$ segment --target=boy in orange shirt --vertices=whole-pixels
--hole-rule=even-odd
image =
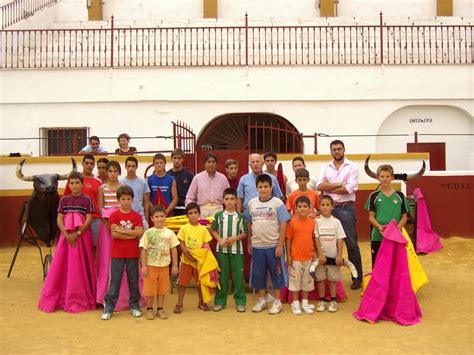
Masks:
[[[319,196],[317,192],[313,190],[306,188],[309,181],[309,172],[305,168],[296,170],[295,175],[295,180],[298,185],[298,189],[290,194],[286,202],[286,206],[291,215],[294,216],[296,212],[296,201],[299,196],[305,196],[309,199],[310,203],[310,207],[309,216],[313,219],[316,215],[318,209],[319,211]]]
[[[288,226],[287,235],[287,258],[289,269],[289,290],[292,294],[293,301],[290,307],[294,315],[302,315],[302,308],[305,314],[314,314],[313,306],[308,303],[308,293],[314,290],[314,282],[310,274],[309,269],[312,261],[316,259],[315,252],[315,248],[313,236],[316,222],[313,218],[309,218],[311,207],[311,202],[307,196],[299,196],[296,200],[296,214],[290,222]],[[300,308],[298,294],[301,289],[302,293],[302,303]]]

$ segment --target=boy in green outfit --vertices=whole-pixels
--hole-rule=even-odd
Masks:
[[[369,221],[371,225],[371,242],[372,266],[374,266],[383,235],[382,234],[386,225],[393,219],[397,221],[400,231],[405,226],[409,209],[405,196],[402,192],[394,189],[391,183],[394,179],[394,173],[392,165],[380,165],[377,170],[377,178],[380,184],[379,189],[371,193],[365,205],[365,209],[369,210]]]
[[[216,256],[221,271],[220,276],[220,282],[221,288],[216,291],[214,312],[220,311],[225,308],[229,291],[229,265],[231,268],[233,277],[234,291],[234,299],[238,312],[245,312],[246,306],[245,284],[243,271],[244,263],[244,251],[242,241],[247,235],[247,225],[242,214],[236,211],[237,199],[237,193],[235,189],[229,188],[224,190],[223,195],[225,210],[216,213],[211,228],[211,235],[217,241]]]

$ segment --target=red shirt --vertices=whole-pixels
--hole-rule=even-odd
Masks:
[[[103,184],[100,180],[94,177],[89,177],[83,176],[83,181],[82,192],[91,198],[93,205],[93,218],[99,218],[100,216],[98,208],[98,193],[99,187]],[[66,184],[65,190],[63,196],[71,195],[71,191],[69,185],[70,184]]]
[[[139,237],[131,239],[123,239],[113,238],[112,247],[112,252],[111,256],[114,258],[137,258],[140,256],[139,241]],[[119,226],[124,230],[132,230],[139,226],[143,227],[142,217],[139,213],[133,210],[127,213],[123,213],[118,209],[112,213],[109,219],[109,223]]]
[[[240,174],[238,174],[236,178],[232,180],[227,177],[228,183],[229,181],[229,186],[234,189],[237,190],[239,184],[240,178],[243,176]]]

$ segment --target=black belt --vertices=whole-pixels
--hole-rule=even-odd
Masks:
[[[334,203],[334,207],[341,207],[349,205],[351,205],[355,202],[353,201],[346,201],[344,202],[336,202]]]

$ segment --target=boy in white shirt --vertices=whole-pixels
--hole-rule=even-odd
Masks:
[[[316,270],[317,286],[320,299],[316,308],[317,312],[322,312],[326,310],[325,293],[325,280],[328,279],[330,283],[329,287],[331,299],[328,309],[329,312],[337,312],[336,293],[337,283],[341,278],[341,273],[340,268],[343,264],[342,251],[343,253],[343,240],[346,236],[344,230],[340,221],[332,215],[332,211],[334,203],[330,196],[325,195],[320,198],[320,204],[321,216],[317,220],[315,231],[315,241],[316,249],[319,260],[319,264]],[[326,264],[328,258],[332,258],[336,260],[336,265],[330,265]]]

